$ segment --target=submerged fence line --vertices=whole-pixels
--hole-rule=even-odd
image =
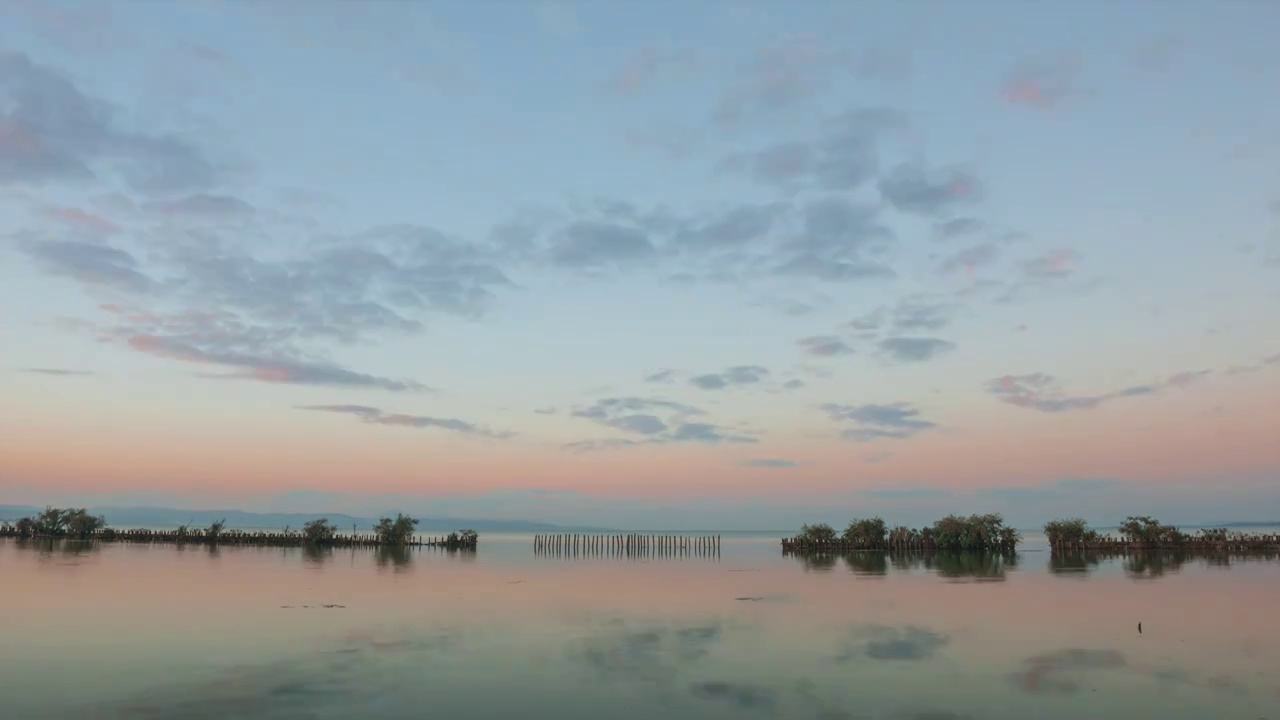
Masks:
[[[30,535],[20,534],[13,525],[0,524],[0,538],[53,539],[65,539],[89,541],[143,543],[181,543],[274,546],[300,546],[311,544],[326,547],[365,547],[384,546],[433,547],[475,549],[478,541],[442,536],[412,535],[404,543],[383,541],[378,535],[361,533],[336,534],[332,537],[310,542],[302,532],[284,532],[226,530],[213,534],[201,529],[173,530],[128,529],[124,530],[109,528],[91,533],[81,537]]]
[[[533,546],[535,554],[560,555],[628,556],[714,556],[719,557],[721,540],[719,535],[677,535],[632,533],[628,534],[596,534],[562,533],[560,534],[534,535]]]

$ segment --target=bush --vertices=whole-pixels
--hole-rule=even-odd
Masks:
[[[320,518],[305,523],[303,529],[303,535],[305,543],[314,545],[332,542],[336,535],[337,528],[329,522],[327,518]]]
[[[837,535],[834,529],[829,524],[823,523],[819,523],[811,525],[806,524],[802,526],[799,536],[800,539],[809,542],[829,542],[835,540]]]
[[[404,545],[408,543],[419,521],[403,514],[398,513],[394,520],[388,517],[382,517],[374,528],[374,532],[381,544],[390,545]]]
[[[876,517],[869,519],[856,519],[851,522],[844,532],[842,537],[846,542],[868,548],[878,548],[883,547],[888,530],[883,518]]]
[[[1044,525],[1043,530],[1050,544],[1055,546],[1061,544],[1078,544],[1084,542],[1095,542],[1099,536],[1097,532],[1089,528],[1085,520],[1077,518],[1052,520]]]

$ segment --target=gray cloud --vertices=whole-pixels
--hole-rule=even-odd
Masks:
[[[21,372],[54,376],[87,376],[95,374],[91,371],[76,370],[52,368],[20,368]]]
[[[812,96],[826,86],[847,61],[847,56],[842,52],[825,47],[804,37],[792,37],[776,44],[761,48],[738,68],[735,80],[719,99],[713,111],[712,118],[717,124],[729,126],[739,124],[750,115],[773,113],[789,108]]]
[[[802,338],[796,342],[806,354],[822,357],[829,357],[854,353],[853,348],[837,336],[826,335]]]
[[[308,405],[298,406],[300,410],[335,413],[352,415],[367,423],[376,425],[424,429],[433,428],[446,430],[466,435],[502,439],[508,439],[515,436],[515,432],[505,431],[496,431],[454,418],[439,418],[391,413],[386,413],[378,408],[360,405]]]
[[[985,222],[972,218],[962,217],[949,219],[938,223],[934,225],[934,233],[936,238],[940,240],[949,240],[979,232],[986,227]]]
[[[681,230],[674,241],[677,248],[708,251],[741,248],[767,238],[788,208],[784,204],[774,203],[761,205],[742,205]]]
[[[726,170],[745,174],[760,183],[777,186],[838,191],[846,191],[858,188],[874,178],[879,168],[879,146],[890,132],[904,130],[909,124],[904,114],[893,109],[872,107],[849,111],[824,122],[820,136],[815,141],[785,141],[766,146],[753,152],[732,155],[722,160],[721,167]]]
[[[769,375],[768,369],[760,366],[748,365],[730,367],[720,373],[710,373],[692,377],[689,382],[700,389],[707,390],[718,390],[727,388],[732,386],[754,384],[765,380]]]
[[[144,211],[173,216],[192,216],[206,218],[250,217],[257,211],[254,207],[242,199],[231,196],[200,193],[185,196],[177,199],[160,200],[143,203],[141,207]]]
[[[674,380],[676,375],[676,371],[672,369],[663,369],[645,376],[644,381],[650,383],[668,383]]]
[[[1004,98],[1010,103],[1043,110],[1053,109],[1068,98],[1089,93],[1078,84],[1080,64],[1076,57],[1064,53],[1027,59],[1015,66],[1006,78],[1003,90]]]
[[[352,371],[326,359],[305,354],[292,345],[292,330],[248,325],[231,313],[190,312],[165,316],[131,313],[127,324],[114,328],[110,335],[135,351],[178,361],[224,368],[230,372],[210,377],[287,384],[375,388],[398,392],[428,390],[426,386],[411,380],[392,379]]]
[[[801,276],[832,282],[844,282],[864,279],[893,277],[897,273],[872,257],[889,248],[896,240],[894,233],[878,221],[875,207],[858,204],[844,197],[830,196],[810,202],[804,209],[801,231],[778,247],[779,262],[774,266],[774,272],[780,275]]]
[[[696,417],[705,415],[704,410],[685,404],[666,400],[631,397],[602,398],[589,407],[575,409],[572,414],[606,427],[639,437],[635,439],[592,439],[567,444],[566,449],[577,451],[609,449],[646,444],[659,444],[688,442],[712,444],[729,443],[757,443],[756,438],[728,432],[718,426],[708,423],[691,421]]]
[[[855,427],[844,430],[842,434],[847,439],[863,442],[884,438],[891,439],[907,439],[919,433],[936,427],[935,423],[922,419],[919,410],[907,403],[900,402],[885,405],[881,404],[869,404],[856,406],[827,403],[820,407],[832,420],[843,423],[853,423]]]
[[[959,250],[943,258],[938,268],[943,274],[952,273],[961,269],[969,271],[995,263],[1001,257],[1001,248],[993,243],[983,243]]]
[[[656,256],[657,250],[643,229],[614,222],[581,220],[574,222],[562,229],[550,249],[550,257],[553,263],[566,268],[596,268],[626,265],[651,259]]]
[[[898,210],[904,213],[931,216],[942,214],[949,211],[956,205],[974,201],[980,196],[982,189],[978,180],[970,174],[956,170],[949,170],[931,175],[921,168],[911,164],[900,164],[886,176],[881,178],[878,185],[883,198]]]
[[[986,382],[987,391],[1009,405],[1051,413],[1093,409],[1103,404],[1117,399],[1155,394],[1169,388],[1179,388],[1188,386],[1212,374],[1208,369],[1178,373],[1158,383],[1132,386],[1118,390],[1094,395],[1067,395],[1053,377],[1042,373],[1013,376],[1009,374]]]
[[[1022,272],[1029,280],[1047,280],[1067,277],[1075,272],[1075,265],[1079,258],[1078,252],[1067,248],[1049,250],[1043,254],[1025,261],[1021,265]]]
[[[154,287],[154,281],[140,270],[136,259],[128,252],[105,244],[62,241],[28,239],[20,243],[21,249],[51,274],[68,277],[90,286],[103,286],[136,293],[146,293]]]
[[[883,356],[891,360],[899,362],[916,362],[929,360],[943,355],[955,349],[955,343],[935,338],[915,337],[891,337],[883,340],[879,343],[879,348]]]
[[[151,193],[197,190],[211,186],[219,172],[196,147],[174,137],[131,132],[117,126],[109,103],[85,95],[66,78],[48,67],[31,62],[24,54],[0,50],[0,154],[0,183],[42,184],[47,182],[83,180],[96,177],[95,166],[112,170],[135,190]]]
[[[950,325],[958,308],[955,303],[937,296],[920,293],[906,296],[900,299],[892,310],[891,319],[893,330],[897,332],[917,330],[940,330]]]
[[[759,468],[792,468],[797,467],[801,464],[791,460],[776,458],[763,458],[761,459],[751,459],[743,461],[739,464],[744,467]]]

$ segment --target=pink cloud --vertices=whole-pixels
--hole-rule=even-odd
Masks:
[[[53,207],[46,211],[47,215],[74,227],[102,234],[112,234],[120,231],[120,227],[105,217],[74,207]]]

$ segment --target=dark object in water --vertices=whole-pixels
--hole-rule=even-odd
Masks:
[[[1142,634],[1142,625],[1140,621],[1138,624],[1138,630],[1139,634]]]

